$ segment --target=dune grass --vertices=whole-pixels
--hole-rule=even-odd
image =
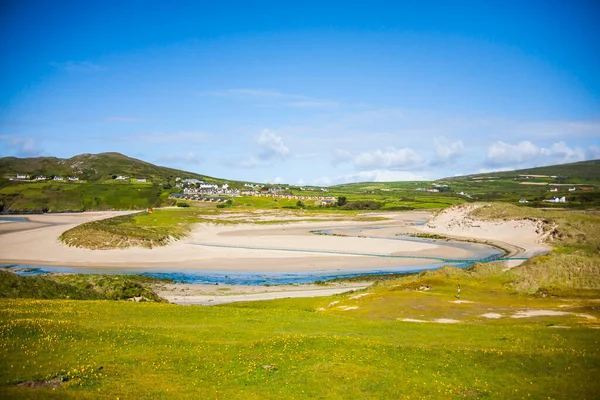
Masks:
[[[472,217],[487,219],[535,219],[544,221],[544,228],[547,234],[546,242],[554,246],[554,250],[546,255],[533,257],[511,272],[513,279],[511,283],[515,289],[532,292],[542,289],[554,291],[596,289],[600,288],[600,214],[592,211],[539,210],[502,203],[490,203],[471,212]]]
[[[198,216],[201,210],[184,208],[173,208],[169,209],[156,210],[152,213],[143,212],[85,223],[66,231],[60,236],[60,240],[70,246],[98,249],[124,248],[136,246],[151,248],[168,244],[170,240],[182,238],[188,233],[193,223],[198,222]]]
[[[471,215],[478,218],[489,219],[537,219],[546,222],[546,229],[552,231],[549,239],[549,243],[560,246],[596,251],[600,250],[600,213],[593,211],[577,211],[555,210],[536,209],[527,207],[521,207],[505,203],[490,203],[471,212]]]
[[[0,298],[62,299],[87,300],[97,300],[101,299],[116,300],[125,300],[135,298],[140,301],[165,301],[153,292],[152,285],[161,279],[132,275],[103,275],[81,274],[58,274],[38,276],[20,276],[8,270],[0,270]]]

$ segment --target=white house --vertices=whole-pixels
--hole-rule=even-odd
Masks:
[[[553,188],[549,190],[551,191],[549,192],[558,192],[558,188]]]
[[[68,177],[68,180],[71,181],[79,181],[79,178],[77,177]]]
[[[28,175],[24,174],[17,174],[16,177],[16,179],[28,179],[29,177]]]
[[[555,197],[549,200],[545,200],[548,202],[559,203],[566,203],[566,197],[564,196],[560,198],[556,197]]]
[[[61,176],[54,176],[53,180],[58,181],[64,181],[64,178]]]
[[[119,180],[123,180],[130,179],[126,176],[118,176],[114,179]]]
[[[138,182],[143,183],[147,182],[147,179],[145,178],[139,178],[135,180]]]

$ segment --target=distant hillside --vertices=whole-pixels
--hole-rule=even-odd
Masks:
[[[52,157],[22,158],[8,157],[0,158],[0,212],[5,213],[36,212],[49,212],[122,209],[142,209],[174,204],[169,195],[180,190],[176,186],[178,178],[198,179],[217,184],[227,183],[232,185],[243,186],[241,182],[234,182],[170,168],[162,167],[117,153],[103,153],[99,154],[83,154],[67,159]],[[15,179],[17,174],[27,175],[30,179]],[[46,176],[45,180],[34,181],[35,176]],[[61,176],[63,180],[51,180],[55,176]],[[69,177],[79,178],[70,182]],[[116,177],[128,177],[120,179]]]
[[[594,184],[600,184],[600,160],[585,161],[565,164],[554,165],[532,168],[518,170],[497,172],[492,172],[481,174],[476,174],[440,179],[443,181],[452,181],[470,179],[488,179],[493,178],[506,179],[510,178],[525,179],[536,179],[540,181],[546,181],[550,183]]]
[[[213,180],[212,178],[193,173],[170,168],[162,167],[118,153],[101,153],[99,154],[83,154],[67,159],[52,157],[22,158],[10,157],[0,158],[0,171],[1,177],[8,177],[18,174],[53,176],[57,175],[65,177],[72,176],[91,182],[100,181],[110,179],[114,176],[127,176],[131,178],[145,178],[157,183],[165,183],[176,177]]]

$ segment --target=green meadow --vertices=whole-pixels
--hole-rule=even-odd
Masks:
[[[485,269],[470,272],[448,269],[377,283],[367,291],[323,298],[278,300],[209,307],[119,301],[0,299],[0,395],[4,398],[109,398],[130,399],[149,398],[172,399],[188,398],[291,399],[398,398],[417,399],[480,398],[595,399],[600,391],[600,334],[598,292],[574,293],[563,297],[523,294],[506,287],[508,277]],[[560,310],[561,315],[515,318],[522,310]],[[457,282],[461,284],[461,303],[455,298]],[[483,315],[501,315],[496,320]],[[426,285],[431,290],[418,290]]]
[[[141,209],[168,205],[173,202],[167,197],[172,193],[161,185],[149,183],[135,183],[131,184],[113,183],[74,183],[60,182],[14,183],[3,180],[0,184],[0,212],[4,209],[14,212],[51,212],[97,210],[124,210]]]
[[[596,399],[600,390],[600,272],[597,252],[599,216],[595,213],[542,211],[534,217],[546,220],[556,247],[549,255],[535,257],[510,271],[497,264],[477,264],[465,270],[451,267],[405,276],[374,278],[368,290],[327,297],[262,301],[209,307],[169,305],[151,296],[152,280],[79,275],[16,279],[8,273],[0,274],[0,397],[20,399],[53,398],[179,399],[183,398],[296,399],[397,398],[430,399]],[[225,217],[216,210],[186,208],[131,215],[99,223],[100,231],[145,232],[152,238],[157,229],[186,229],[194,220]],[[478,210],[479,218],[524,218],[523,208],[497,204]],[[150,300],[142,303],[119,300],[133,296],[142,296]]]

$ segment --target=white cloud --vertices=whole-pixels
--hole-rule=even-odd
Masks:
[[[547,164],[545,165],[564,163],[580,161],[586,158],[585,152],[580,148],[571,148],[561,141],[554,144],[548,148],[539,147],[529,141],[522,141],[516,144],[511,144],[499,141],[490,146],[487,151],[486,164],[489,166],[514,166],[516,167],[522,164],[534,165]]]
[[[332,183],[343,183],[366,182],[382,182],[405,181],[419,181],[432,179],[431,177],[406,171],[396,171],[381,169],[376,170],[360,171],[358,173],[340,176],[332,179]]]
[[[259,158],[263,160],[268,160],[274,158],[284,158],[289,154],[289,149],[283,142],[282,138],[274,132],[267,129],[264,129],[259,136],[258,141],[260,147]]]
[[[41,155],[43,152],[36,139],[31,137],[25,137],[13,135],[0,135],[0,143],[9,151],[2,151],[2,153],[6,153],[6,155],[11,155],[19,157],[33,157]]]
[[[445,164],[463,156],[465,148],[463,142],[460,140],[450,143],[446,138],[442,137],[434,138],[434,144],[435,158],[434,156],[433,164],[441,165]]]
[[[561,162],[578,161],[585,159],[585,153],[582,149],[578,148],[572,149],[568,147],[565,143],[561,141],[553,144],[549,149],[543,148],[540,149],[540,153],[545,156],[560,160]]]
[[[365,152],[353,157],[353,164],[359,168],[374,168],[397,169],[401,169],[415,166],[423,161],[421,157],[416,152],[410,148],[395,149],[394,147],[391,147],[384,151],[379,149],[369,152]]]
[[[586,158],[590,160],[600,159],[600,146],[590,146],[587,151],[586,154]]]
[[[351,162],[353,157],[353,155],[349,152],[345,150],[341,149],[335,149],[332,154],[332,161],[333,165],[337,165],[346,162]]]
[[[499,141],[493,144],[488,148],[486,160],[488,164],[493,165],[519,164],[526,160],[530,160],[539,154],[539,149],[531,141],[523,141],[513,145]]]
[[[319,178],[318,178],[313,181],[313,184],[319,186],[329,186],[332,184],[332,180],[329,177],[323,176]]]

